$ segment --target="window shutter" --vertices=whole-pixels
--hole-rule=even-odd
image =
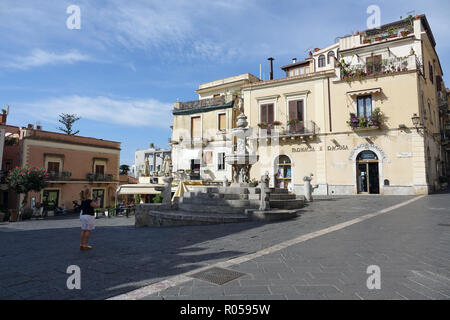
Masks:
[[[267,107],[268,111],[268,116],[267,114],[268,120],[267,122],[270,123],[274,122],[274,106],[273,104],[269,104]]]
[[[304,107],[303,100],[298,100],[300,101],[296,101],[297,111],[297,118],[299,121],[299,123],[297,123],[296,128],[299,132],[303,132],[304,128]]]
[[[263,104],[262,106],[261,104],[261,108],[260,112],[261,110],[260,121],[262,123],[267,123],[268,121],[267,113],[267,109],[268,105],[267,104]]]
[[[297,101],[289,101],[289,120],[297,119]]]

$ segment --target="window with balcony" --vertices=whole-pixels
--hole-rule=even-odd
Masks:
[[[289,119],[288,124],[290,133],[302,133],[304,130],[304,101],[302,100],[293,100],[288,102],[289,114]]]
[[[103,165],[95,165],[95,174],[100,175],[100,174],[103,175],[105,174],[105,166]]]
[[[366,62],[367,74],[380,73],[382,70],[382,56],[380,55],[374,55],[370,57],[368,57],[366,58]]]
[[[260,121],[261,123],[270,124],[273,122],[274,122],[274,105],[273,103],[271,104],[262,104],[260,107]]]
[[[373,96],[370,95],[366,96],[361,96],[357,98],[357,114],[358,118],[363,117],[367,119],[371,116],[372,112],[372,97]]]

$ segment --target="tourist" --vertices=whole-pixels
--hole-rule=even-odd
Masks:
[[[88,243],[91,231],[95,228],[94,224],[95,220],[95,208],[100,208],[100,198],[96,197],[93,201],[89,198],[90,194],[90,190],[86,189],[84,193],[82,193],[81,211],[80,217],[81,223],[81,227],[80,250],[89,250],[93,248],[87,244]]]

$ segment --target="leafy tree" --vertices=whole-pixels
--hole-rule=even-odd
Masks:
[[[37,166],[32,168],[28,167],[21,168],[17,167],[9,172],[8,177],[8,183],[10,188],[18,194],[24,194],[25,196],[22,203],[20,207],[20,215],[22,215],[28,198],[28,193],[31,191],[39,192],[46,187],[49,175],[45,169],[39,168]]]
[[[124,164],[125,165],[121,165],[120,168],[120,174],[123,175],[128,175],[129,171],[130,171],[130,167],[129,166]]]
[[[58,120],[62,125],[63,123],[63,127],[60,127],[57,129],[69,135],[75,135],[79,133],[79,130],[78,130],[74,132],[73,129],[73,124],[81,118],[76,115],[77,114],[66,114],[64,113],[59,115],[60,119]]]

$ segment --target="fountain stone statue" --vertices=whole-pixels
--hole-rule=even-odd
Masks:
[[[312,202],[313,200],[312,194],[314,190],[318,188],[318,185],[314,186],[311,185],[311,183],[313,175],[311,172],[310,175],[303,178],[304,184],[304,195],[306,200]]]

